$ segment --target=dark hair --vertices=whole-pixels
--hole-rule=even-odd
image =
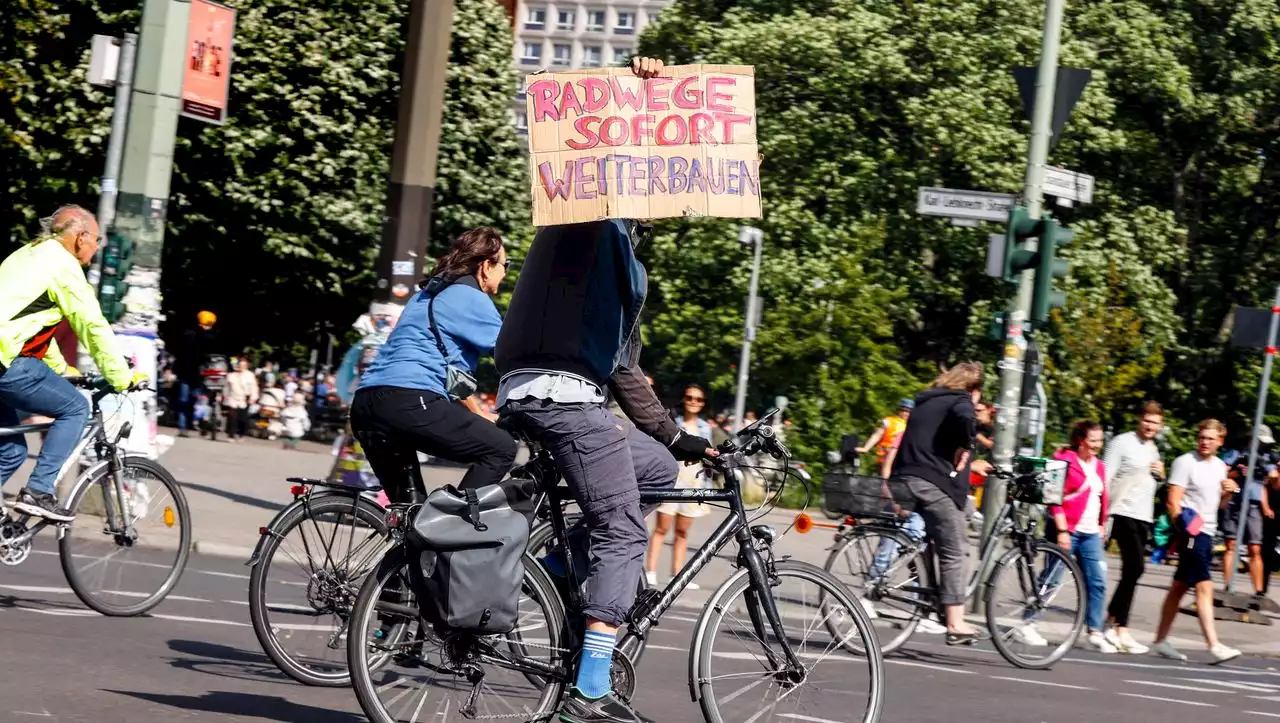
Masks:
[[[1093,431],[1102,429],[1101,424],[1095,421],[1089,420],[1084,420],[1078,422],[1073,425],[1070,435],[1070,446],[1072,450],[1077,449],[1087,438],[1089,434]]]
[[[493,258],[498,254],[503,244],[501,234],[492,227],[483,226],[465,232],[456,239],[448,253],[439,259],[427,279],[419,284],[424,287],[430,278],[440,277],[450,282],[462,277],[475,274],[483,262]]]
[[[1150,415],[1164,416],[1163,408],[1161,404],[1155,401],[1146,401],[1142,407],[1140,417],[1144,417]]]

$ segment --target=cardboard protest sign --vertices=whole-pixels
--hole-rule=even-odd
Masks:
[[[532,75],[527,78],[526,108],[531,156],[531,180],[534,224],[539,226],[619,218],[658,218],[695,215],[740,218],[761,217],[759,158],[757,150],[754,70],[751,66],[693,65],[665,67],[661,76],[642,80],[626,67]]]

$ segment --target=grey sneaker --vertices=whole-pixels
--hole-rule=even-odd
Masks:
[[[37,493],[24,488],[19,493],[13,505],[14,509],[21,513],[37,517],[41,517],[56,522],[69,522],[75,519],[75,515],[67,509],[60,507],[55,496],[50,493]]]
[[[561,710],[559,717],[563,723],[654,723],[654,721],[639,714],[627,703],[611,692],[598,699],[587,698],[574,688]]]

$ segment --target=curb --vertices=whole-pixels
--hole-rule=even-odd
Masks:
[[[255,548],[201,540],[195,540],[192,545],[192,552],[199,554],[218,557],[233,558],[243,561],[251,557]]]

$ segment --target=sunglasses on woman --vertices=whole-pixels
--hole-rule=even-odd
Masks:
[[[699,403],[706,402],[704,397],[686,395],[684,398],[684,401],[689,402],[694,402]]]

